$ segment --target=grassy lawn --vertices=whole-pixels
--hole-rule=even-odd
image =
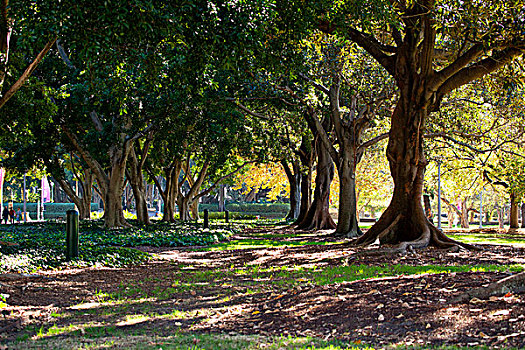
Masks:
[[[166,284],[166,278],[153,275],[120,283],[112,292],[96,291],[89,300],[83,300],[76,304],[51,314],[50,319],[40,327],[30,326],[25,329],[25,335],[19,337],[17,341],[6,344],[7,348],[42,349],[273,349],[375,349],[365,344],[344,342],[332,337],[327,339],[308,337],[289,337],[270,335],[261,335],[255,330],[253,335],[227,334],[204,334],[191,331],[191,326],[207,322],[212,314],[229,311],[231,306],[249,299],[254,295],[266,295],[273,300],[277,300],[296,288],[312,288],[340,283],[391,277],[473,272],[517,272],[525,270],[523,265],[457,265],[451,266],[435,264],[409,265],[393,264],[369,265],[365,263],[353,264],[343,258],[340,265],[316,265],[314,259],[312,264],[268,266],[253,264],[208,266],[206,262],[171,262],[170,283]],[[270,250],[274,248],[337,244],[345,241],[329,242],[308,240],[312,235],[287,233],[275,234],[264,232],[226,242],[212,244],[216,238],[211,239],[208,247],[184,251],[202,254],[221,254],[240,249],[258,248]],[[521,246],[525,245],[519,236],[511,234],[461,233],[450,236],[455,239],[470,243],[485,243]],[[207,303],[193,308],[177,304],[177,300],[183,295],[196,295],[213,295]],[[172,329],[173,335],[139,326],[167,321],[182,327]],[[407,347],[390,345],[379,347],[391,349],[429,349],[429,346]],[[149,235],[146,231],[137,233],[123,233],[133,240]],[[463,349],[457,346],[432,347],[432,349]],[[247,312],[254,315],[260,311],[254,309]],[[156,282],[157,287],[153,288],[147,282]],[[489,347],[475,346],[468,348],[485,349]],[[87,242],[94,241],[95,237],[89,236]],[[23,237],[35,237],[26,232]],[[171,228],[173,237],[177,228]]]
[[[448,236],[454,239],[465,243],[476,244],[484,244],[507,245],[512,245],[518,247],[525,247],[525,236],[513,234],[495,233],[493,234],[469,232],[471,233],[462,233],[448,234]]]

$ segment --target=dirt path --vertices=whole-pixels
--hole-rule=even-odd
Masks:
[[[239,334],[313,336],[328,339],[334,338],[370,344],[425,344],[488,345],[492,347],[525,347],[525,295],[511,295],[486,301],[476,300],[468,304],[449,305],[448,300],[469,288],[485,285],[508,274],[492,272],[466,272],[397,276],[324,285],[299,276],[305,271],[319,271],[315,278],[337,279],[337,268],[347,265],[383,267],[387,264],[419,266],[440,264],[453,266],[478,265],[525,264],[525,249],[506,246],[493,246],[480,252],[450,253],[429,249],[407,256],[353,258],[354,249],[347,244],[282,246],[284,242],[317,242],[328,239],[323,235],[291,237],[291,232],[284,230],[276,237],[267,236],[264,230],[252,230],[237,239],[268,240],[276,244],[270,248],[253,248],[216,251],[197,251],[193,249],[141,248],[156,254],[155,260],[141,266],[119,269],[97,268],[42,272],[39,278],[14,279],[2,278],[2,293],[9,294],[0,322],[0,336],[3,342],[26,336],[34,336],[39,330],[50,335],[49,328],[55,325],[57,335],[107,333],[117,330],[129,332],[153,332],[159,335],[170,334],[174,331]],[[324,275],[323,269],[330,270],[333,275]]]

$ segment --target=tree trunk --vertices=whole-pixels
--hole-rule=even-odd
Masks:
[[[519,203],[517,197],[514,192],[511,192],[510,197],[511,201],[510,214],[510,227],[511,229],[515,229],[519,228],[519,207],[518,209]]]
[[[200,219],[198,208],[199,208],[199,200],[195,200],[191,203],[190,208],[190,210],[192,218],[197,221]]]
[[[168,167],[164,169],[165,176],[166,182],[164,190],[159,186],[161,185],[157,183],[157,188],[158,188],[164,203],[163,214],[162,221],[167,222],[175,222],[175,215],[176,203],[178,192],[179,182],[179,178],[182,166],[182,162],[179,160],[174,160],[172,164]]]
[[[106,228],[111,228],[123,226],[131,226],[125,221],[122,202],[125,180],[125,170],[126,162],[113,162],[108,183],[106,187],[105,198],[104,224]]]
[[[219,190],[218,212],[224,212],[225,210],[225,187],[224,185],[220,185]]]
[[[301,193],[299,211],[297,218],[292,225],[297,225],[304,220],[307,214],[311,205],[312,189],[312,171],[313,170],[309,169],[306,174],[301,174],[300,189]]]
[[[425,212],[428,220],[432,223],[433,223],[433,217],[430,200],[430,196],[426,194],[427,195],[423,195],[423,199]],[[449,212],[450,214],[450,209]],[[439,213],[438,214],[439,216]]]
[[[87,220],[91,219],[91,201],[93,193],[92,187],[95,177],[93,173],[89,169],[84,172],[84,178],[82,182],[82,190],[81,205],[76,207],[79,207],[79,219],[83,220]]]
[[[177,203],[179,207],[180,220],[185,221],[191,220],[190,211],[195,202],[196,202],[198,208],[199,191],[203,184],[205,179],[208,174],[208,170],[210,165],[210,161],[205,161],[196,179],[193,179],[190,168],[189,157],[182,170],[184,171],[186,180],[188,184],[189,188],[188,192],[186,194],[182,193],[182,189],[179,188],[177,199]],[[225,186],[221,184],[220,189],[222,195],[223,211],[224,209],[224,202]],[[198,211],[193,219],[198,220]]]
[[[301,178],[300,167],[297,160],[292,160],[292,168],[289,167],[288,163],[284,160],[282,160],[281,163],[285,171],[287,178],[289,182],[290,190],[289,196],[290,204],[290,210],[284,220],[294,220],[298,218],[300,209],[301,191]]]
[[[461,226],[462,228],[466,228],[468,229],[470,225],[469,223],[468,212],[467,202],[467,198],[465,197],[461,203]]]
[[[329,205],[330,185],[334,177],[334,164],[326,148],[318,138],[316,141],[316,147],[318,159],[317,166],[317,172],[315,182],[314,198],[306,216],[298,226],[297,228],[305,230],[320,229],[332,229],[336,228],[335,223],[331,217],[329,211]]]
[[[306,217],[308,213],[312,199],[312,171],[314,159],[314,147],[312,147],[312,143],[307,137],[303,137],[298,153],[301,163],[302,169],[301,174],[300,189],[301,193],[299,213],[297,218],[292,225],[299,225]]]
[[[191,219],[190,212],[190,208],[189,197],[188,197],[181,195],[178,198],[177,203],[179,210],[179,216],[181,221],[190,221]]]
[[[146,192],[146,186],[143,175],[143,169],[142,162],[140,162],[138,158],[134,148],[132,148],[129,157],[128,162],[129,168],[127,172],[129,184],[130,184],[132,189],[135,202],[135,207],[138,222],[146,225],[150,223],[147,205]]]
[[[498,220],[499,228],[502,229],[504,228],[504,223],[505,209],[503,208],[498,208],[497,210]]]
[[[339,235],[343,235],[349,238],[357,237],[363,235],[358,225],[357,210],[356,183],[355,182],[355,164],[352,162],[350,157],[343,157],[343,163],[339,168],[340,189],[339,196],[339,207],[337,227],[335,233]]]
[[[524,201],[521,205],[521,228],[525,228],[525,203]]]
[[[449,228],[453,228],[454,226],[455,217],[455,213],[453,209],[449,204],[447,207],[448,222],[448,226]]]
[[[422,248],[432,244],[442,248],[463,245],[448,238],[427,219],[422,204],[424,173],[427,163],[423,150],[423,144],[424,126],[427,115],[427,106],[428,102],[418,95],[420,79],[414,76],[397,83],[400,87],[400,97],[393,113],[387,149],[387,155],[394,184],[394,190],[392,199],[388,207],[375,225],[357,240],[357,244],[367,245],[374,243],[378,238],[381,244],[395,244],[394,251],[404,252],[408,248]],[[410,69],[401,62],[401,69]],[[410,60],[412,58],[400,57],[406,59]]]

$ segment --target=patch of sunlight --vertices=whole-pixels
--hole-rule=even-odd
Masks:
[[[453,239],[466,243],[476,244],[474,243],[483,244],[506,245],[510,245],[518,247],[525,247],[525,237],[521,238],[516,238],[516,236],[507,236],[504,234],[496,234],[476,233],[456,234],[452,234],[452,233],[447,235]]]
[[[127,326],[134,325],[148,321],[152,319],[152,318],[143,314],[137,314],[133,315],[126,315],[125,319],[117,323],[116,322],[116,326]]]
[[[85,334],[85,330],[89,328],[99,328],[104,329],[105,325],[101,323],[95,323],[91,322],[84,324],[72,324],[65,326],[60,327],[55,324],[47,329],[45,329],[43,325],[38,331],[32,338],[33,340],[62,335],[64,335],[79,331],[83,334]]]
[[[87,310],[100,308],[106,306],[124,305],[129,304],[142,303],[149,302],[153,302],[157,300],[156,298],[151,298],[129,299],[112,299],[104,302],[95,302],[83,303],[72,306],[68,309],[75,310]]]

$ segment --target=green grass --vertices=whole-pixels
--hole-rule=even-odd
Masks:
[[[257,350],[261,349],[276,350],[366,350],[383,349],[400,350],[404,349],[417,350],[431,349],[452,350],[487,350],[491,347],[481,346],[458,347],[454,346],[410,346],[386,345],[379,348],[364,344],[351,343],[335,340],[324,340],[308,337],[272,337],[253,335],[205,334],[185,334],[179,333],[169,336],[163,336],[136,334],[119,330],[111,329],[110,332],[95,330],[88,328],[81,334],[79,333],[66,338],[54,336],[37,339],[22,339],[17,343],[10,343],[14,348],[35,349],[103,349],[112,348],[136,350],[210,350],[214,349],[221,350]]]
[[[456,234],[447,234],[451,238],[465,243],[478,244],[488,244],[507,245],[511,245],[519,247],[525,247],[525,236],[520,236],[520,235],[493,233],[495,234],[485,233],[472,233],[468,233]]]
[[[51,336],[34,340],[25,339],[18,344],[26,349],[104,349],[109,347],[113,348],[150,350],[167,349],[188,349],[195,350],[208,349],[237,350],[241,349],[252,350],[265,348],[269,350],[304,349],[332,350],[353,349],[357,350],[374,349],[367,346],[353,345],[336,340],[324,341],[319,339],[307,337],[266,337],[254,335],[239,335],[217,334],[210,335],[196,334],[176,334],[172,336],[161,336],[135,335],[120,331],[113,331],[111,335],[99,336],[104,332],[96,332],[84,329],[84,334],[65,338]]]
[[[206,247],[201,248],[197,248],[194,250],[201,251],[220,251],[240,249],[274,248],[279,247],[306,246],[313,245],[324,245],[337,244],[344,243],[344,241],[336,242],[313,242],[304,240],[298,241],[289,241],[266,239],[243,239],[241,240],[233,240],[226,242],[211,245]]]
[[[224,241],[233,234],[242,231],[247,225],[233,224],[211,223],[210,229],[204,230],[200,224],[192,223],[181,223],[177,224],[157,223],[146,226],[138,226],[110,230],[103,228],[101,221],[80,222],[79,237],[79,257],[67,263],[65,255],[65,225],[58,223],[38,223],[7,225],[0,225],[0,234],[3,240],[17,245],[0,245],[0,273],[11,272],[33,272],[41,269],[56,268],[62,266],[78,266],[83,267],[100,265],[111,267],[120,267],[142,263],[150,259],[152,255],[130,248],[140,246],[202,246]]]
[[[251,266],[221,270],[195,270],[181,269],[173,274],[173,286],[154,290],[142,288],[142,282],[134,281],[119,287],[119,291],[110,296],[112,300],[122,300],[128,298],[154,298],[162,300],[171,298],[178,294],[190,291],[217,288],[222,298],[237,292],[228,288],[234,286],[245,290],[249,290],[253,293],[268,290],[276,292],[282,292],[299,285],[312,285],[319,286],[338,283],[369,279],[407,275],[413,275],[466,272],[519,272],[525,269],[524,265],[472,265],[452,266],[430,265],[421,266],[397,265],[370,266],[365,265],[351,265],[347,266],[315,267],[310,268],[293,266],[263,268],[259,266]]]

